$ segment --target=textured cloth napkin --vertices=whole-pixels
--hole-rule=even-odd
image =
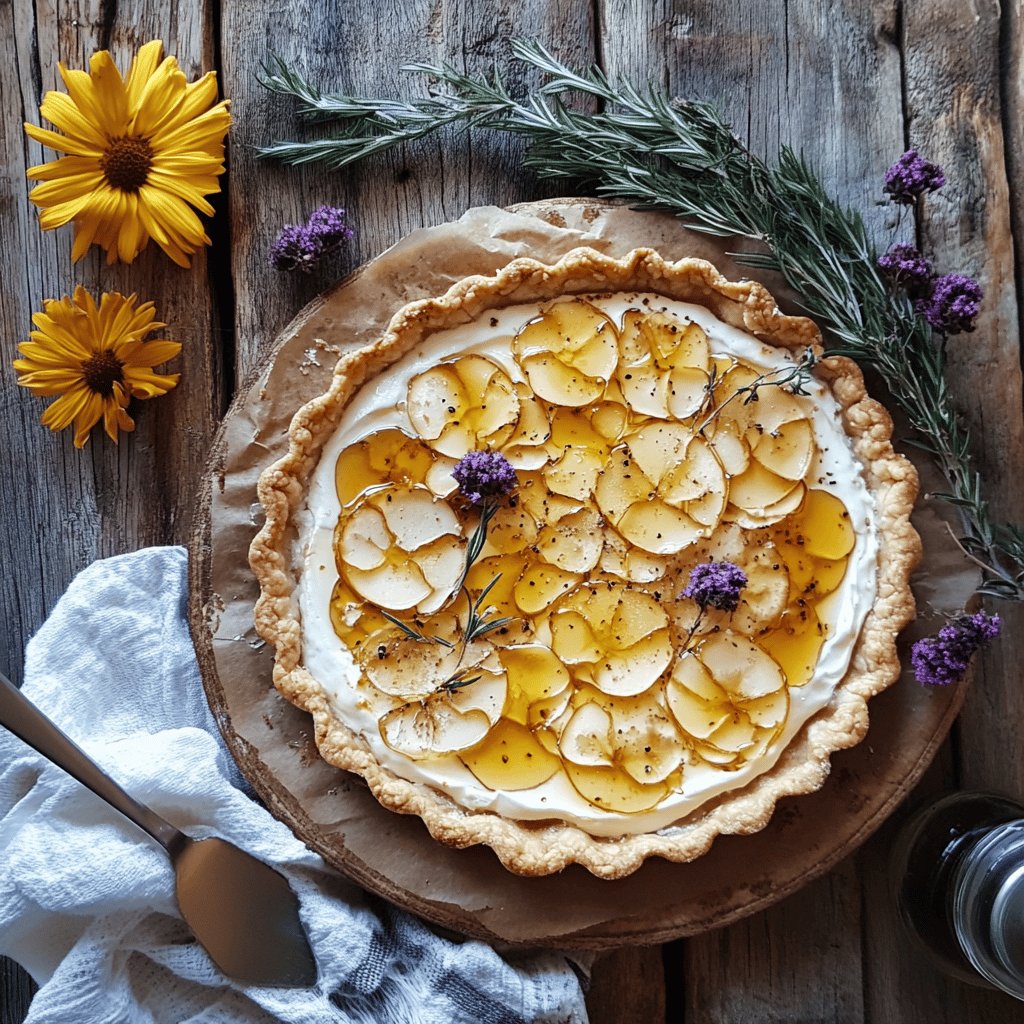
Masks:
[[[134,796],[194,835],[219,834],[283,870],[300,897],[302,917],[318,959],[319,983],[308,991],[235,986],[216,969],[180,919],[173,895],[173,872],[163,851],[81,786],[0,727],[0,952],[21,962],[41,986],[27,1018],[33,1024],[132,1024],[202,1022],[424,1022],[495,1024],[587,1021],[577,966],[555,951],[497,951],[479,941],[442,938],[423,923],[355,887],[330,869],[252,798],[221,741],[207,705],[186,622],[186,554],[182,548],[153,548],[95,563],[78,576],[28,648],[24,692]]]

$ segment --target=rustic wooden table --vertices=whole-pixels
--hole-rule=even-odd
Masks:
[[[755,151],[770,157],[782,142],[803,150],[834,189],[882,233],[891,212],[875,203],[884,169],[909,144],[945,166],[949,185],[928,203],[920,239],[944,267],[977,274],[986,290],[980,329],[951,347],[951,381],[957,400],[976,432],[978,463],[997,514],[1020,513],[1024,459],[1019,337],[1022,273],[1016,249],[1024,235],[1024,145],[1020,133],[1024,5],[1019,1],[870,0],[716,0],[353,0],[335,5],[275,0],[0,0],[0,94],[5,168],[0,183],[0,343],[7,366],[42,302],[79,284],[151,297],[183,347],[180,388],[141,410],[137,432],[116,448],[97,434],[83,453],[39,426],[40,401],[15,386],[13,370],[0,374],[4,435],[0,450],[5,668],[18,679],[24,645],[76,572],[98,556],[187,539],[194,495],[212,436],[235,388],[262,359],[276,333],[330,279],[285,277],[267,267],[267,247],[282,223],[299,221],[322,201],[347,207],[357,236],[335,275],[369,258],[414,228],[456,218],[469,205],[512,203],[551,194],[521,167],[517,140],[455,133],[427,140],[342,173],[278,168],[255,160],[253,146],[301,132],[289,105],[264,93],[254,78],[261,61],[277,51],[326,86],[393,96],[418,88],[398,68],[408,60],[447,61],[476,70],[507,61],[511,36],[536,37],[569,63],[598,62],[608,71],[716,102]],[[897,934],[883,869],[896,820],[830,874],[763,914],[686,942],[607,955],[597,962],[588,1002],[593,1022],[608,1022],[1024,1021],[1024,1007],[1004,996],[952,982],[914,956]],[[233,106],[229,175],[209,230],[214,246],[183,272],[152,247],[132,266],[105,267],[98,249],[72,267],[70,229],[44,235],[26,198],[25,169],[45,155],[22,134],[21,120],[35,121],[42,92],[57,85],[57,61],[81,68],[95,49],[109,48],[123,67],[137,44],[161,37],[191,77],[215,67]],[[1006,607],[1004,637],[983,660],[954,734],[909,805],[952,787],[990,788],[1024,796],[1024,705],[1016,676],[1024,656],[1024,613]],[[21,1022],[34,987],[14,964],[0,963],[0,1024]],[[507,79],[514,89],[528,84],[512,69]]]

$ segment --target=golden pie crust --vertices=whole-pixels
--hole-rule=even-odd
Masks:
[[[293,559],[297,512],[302,508],[311,475],[349,400],[366,381],[380,374],[434,332],[471,322],[486,310],[569,295],[602,292],[649,292],[707,307],[717,318],[779,349],[821,352],[819,329],[809,319],[782,315],[768,291],[757,282],[729,282],[706,260],[667,261],[651,249],[637,249],[618,260],[588,249],[576,249],[552,265],[518,258],[494,275],[465,278],[440,297],[416,301],[399,310],[378,342],[340,358],[329,390],[300,409],[290,425],[288,453],[261,475],[258,493],[267,518],[250,549],[250,563],[262,587],[254,617],[259,634],[275,648],[274,684],[289,701],[312,715],[319,752],[333,766],[362,775],[379,802],[392,811],[421,816],[434,838],[455,847],[488,844],[508,870],[525,875],[547,875],[576,862],[604,879],[628,876],[652,855],[681,863],[702,856],[719,834],[748,834],[766,827],[779,798],[815,791],[826,781],[832,752],[858,744],[868,729],[867,701],[899,678],[896,636],[915,614],[908,576],[920,558],[920,541],[909,520],[918,487],[915,468],[891,447],[892,422],[884,407],[867,396],[860,370],[849,359],[828,356],[816,365],[815,376],[829,386],[842,411],[843,424],[875,504],[879,549],[876,597],[855,645],[850,667],[827,706],[802,727],[772,768],[740,788],[712,798],[667,830],[616,837],[596,837],[568,823],[515,821],[491,811],[468,811],[431,786],[401,778],[380,764],[363,739],[334,716],[325,690],[303,665],[302,628],[295,598],[298,569]]]

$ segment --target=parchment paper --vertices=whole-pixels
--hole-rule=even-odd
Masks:
[[[925,689],[906,677],[870,703],[872,726],[864,744],[833,756],[833,772],[822,791],[781,802],[768,828],[753,837],[721,837],[706,856],[687,865],[651,860],[629,878],[608,882],[574,866],[557,876],[527,880],[508,873],[488,849],[453,850],[432,840],[421,821],[381,809],[360,780],[332,768],[320,759],[311,740],[310,718],[285,702],[271,686],[272,653],[256,638],[251,619],[257,588],[247,562],[247,549],[261,518],[255,495],[257,477],[284,449],[289,420],[299,406],[326,389],[338,354],[376,339],[396,309],[414,299],[440,294],[464,276],[494,271],[519,255],[551,260],[582,244],[618,256],[638,246],[652,246],[668,257],[698,256],[710,259],[730,278],[748,276],[726,254],[732,245],[687,231],[673,218],[591,200],[564,199],[504,209],[489,207],[470,210],[459,221],[415,232],[308,306],[284,332],[259,377],[236,399],[218,435],[192,548],[191,622],[210,703],[240,768],[269,807],[330,863],[375,892],[437,923],[485,938],[599,949],[630,943],[659,942],[716,927],[767,906],[821,874],[870,835],[913,786],[932,759],[962,703],[964,688]],[[977,573],[952,544],[936,508],[925,498],[914,518],[927,550],[915,587],[922,617],[908,631],[908,640],[935,630],[938,616],[961,609],[977,583]],[[759,273],[786,312],[801,312],[778,281]],[[914,458],[922,472],[922,493],[942,485],[931,467]]]

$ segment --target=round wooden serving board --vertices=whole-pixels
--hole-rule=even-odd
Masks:
[[[335,770],[320,759],[311,738],[311,720],[281,698],[271,684],[272,656],[252,631],[252,609],[257,593],[246,552],[261,519],[255,491],[258,474],[285,450],[287,425],[298,406],[325,390],[338,352],[372,341],[404,302],[441,293],[466,274],[491,272],[519,255],[553,259],[582,244],[616,255],[645,244],[669,257],[698,256],[712,259],[727,276],[745,276],[725,253],[734,246],[689,233],[671,217],[632,211],[614,204],[569,198],[508,209],[472,209],[460,221],[416,232],[313,302],[285,329],[260,375],[235,400],[217,437],[191,547],[191,625],[210,705],[239,768],[272,812],[336,869],[392,902],[446,928],[491,940],[599,950],[630,944],[658,943],[718,927],[771,905],[826,871],[865,840],[915,785],[945,736],[961,704],[964,688],[925,689],[904,678],[870,703],[871,727],[865,743],[834,755],[832,774],[820,792],[781,801],[768,827],[754,836],[718,838],[708,855],[686,865],[651,859],[629,878],[604,882],[575,866],[554,877],[522,878],[507,872],[488,848],[452,849],[433,840],[419,819],[394,814],[380,807],[360,779]],[[914,586],[922,611],[956,607],[972,591],[971,579],[945,543],[927,543],[941,529],[935,511],[924,505],[914,519],[926,539],[927,563]],[[787,312],[795,310],[776,281],[765,279]],[[934,628],[924,615],[917,631]]]

